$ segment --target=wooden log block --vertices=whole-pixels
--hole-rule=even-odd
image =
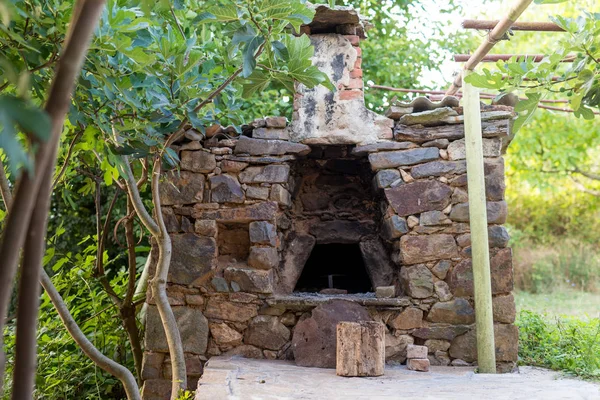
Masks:
[[[340,376],[356,377],[359,376],[380,376],[384,374],[385,356],[385,328],[383,323],[379,322],[365,321],[359,322],[339,322],[337,325],[337,343],[336,366],[336,374]]]

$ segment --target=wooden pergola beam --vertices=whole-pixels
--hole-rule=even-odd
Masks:
[[[509,29],[513,31],[525,31],[548,32],[566,32],[561,27],[554,23],[548,22],[514,22]],[[464,29],[487,30],[491,30],[498,24],[499,20],[464,20],[461,25]]]
[[[486,56],[496,43],[504,38],[505,34],[532,2],[534,0],[518,0],[516,4],[512,7],[506,16],[497,23],[477,49],[471,56],[464,66],[464,70],[473,70],[484,56]],[[457,92],[462,85],[463,74],[462,72],[456,76],[452,84],[445,94],[451,95]]]
[[[491,55],[486,55],[480,58],[479,62],[488,62],[507,61],[513,58],[526,58],[535,62],[540,62],[547,56],[542,54],[495,54]],[[468,62],[472,55],[466,54],[455,54],[453,57],[455,62]],[[575,56],[569,56],[560,61],[562,62],[569,63],[574,61]]]

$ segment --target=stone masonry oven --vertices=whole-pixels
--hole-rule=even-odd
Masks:
[[[449,97],[437,104],[421,97],[409,104],[395,104],[381,117],[364,106],[360,43],[365,37],[363,21],[353,9],[317,6],[314,21],[302,28],[315,45],[314,63],[329,75],[337,90],[297,86],[291,124],[283,116],[256,119],[237,137],[221,126],[207,130],[207,137],[199,142],[193,132],[174,146],[181,159],[180,168],[166,173],[161,183],[162,212],[171,235],[173,248],[168,293],[183,339],[190,389],[194,389],[208,358],[219,355],[241,355],[246,357],[295,360],[299,365],[331,367],[335,348],[335,322],[342,319],[382,321],[386,327],[386,361],[404,363],[408,343],[427,344],[432,365],[466,365],[476,361],[475,328],[463,119],[457,99]],[[504,163],[502,155],[509,142],[512,109],[501,106],[483,106],[482,116],[497,362],[501,372],[514,369],[517,358],[518,333],[514,323],[512,256],[505,227],[507,208],[504,199]],[[167,345],[151,291],[148,291],[143,372],[145,399],[163,398],[170,389],[170,369]],[[373,293],[379,287],[393,287],[379,297]]]

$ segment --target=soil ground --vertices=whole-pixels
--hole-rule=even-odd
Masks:
[[[472,367],[433,367],[426,373],[407,370],[405,366],[386,366],[385,376],[373,378],[351,378],[337,377],[334,369],[325,369],[300,367],[289,361],[257,360],[239,358],[213,357],[207,364],[200,382],[196,400],[367,400],[417,399],[422,400],[503,400],[568,399],[600,400],[600,385],[575,379],[563,378],[559,373],[535,367],[520,367],[519,373],[493,375],[489,374],[475,374]]]

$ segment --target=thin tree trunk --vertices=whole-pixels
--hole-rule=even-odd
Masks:
[[[116,377],[122,382],[129,400],[141,400],[140,392],[133,374],[126,368],[105,356],[90,342],[80,329],[68,310],[62,298],[52,283],[48,275],[42,269],[41,278],[42,284],[58,312],[61,319],[72,337],[86,355],[97,365],[105,371]]]
[[[104,4],[104,0],[79,0],[75,5],[63,51],[50,90],[46,107],[46,111],[51,119],[51,135],[47,142],[40,144],[35,163],[35,175],[31,178],[25,171],[17,185],[14,197],[14,203],[9,213],[3,233],[0,245],[0,310],[0,332],[3,332],[6,317],[8,310],[19,254],[24,241],[40,186],[45,175],[44,171],[49,170],[53,171],[56,161],[56,156],[65,118],[70,106],[72,93],[89,45],[90,39],[100,17]],[[0,338],[0,354],[0,377],[4,377],[4,364],[5,360],[2,335]],[[3,379],[0,379],[0,394],[2,393]]]
[[[47,169],[44,173],[44,179],[37,197],[30,223],[24,247],[19,286],[17,309],[16,349],[16,359],[13,374],[13,385],[12,400],[28,400],[32,398],[35,378],[37,353],[37,327],[40,292],[40,274],[42,267],[42,260],[45,250],[45,240],[47,228],[47,219],[52,189],[52,169]]]
[[[163,220],[160,203],[159,188],[159,182],[161,171],[161,157],[157,156],[154,162],[151,181],[153,204],[156,217],[156,221],[150,216],[141,199],[127,156],[122,156],[123,162],[123,170],[129,195],[136,213],[144,225],[151,233],[157,242],[159,251],[158,260],[154,277],[150,284],[152,288],[153,294],[165,333],[171,359],[172,373],[172,384],[171,399],[175,400],[180,390],[185,390],[187,386],[187,380],[185,360],[182,343],[178,327],[166,293],[166,284],[170,265],[171,253],[171,240]]]
[[[135,247],[136,247],[134,231],[133,206],[129,197],[127,199],[127,218],[124,224],[126,236],[128,259],[128,271],[129,271],[127,291],[120,311],[124,327],[128,335],[134,360],[134,362],[139,382],[141,383],[141,369],[143,354],[138,327],[137,327],[135,307],[133,300],[135,290],[137,270],[136,253]]]
[[[159,255],[155,274],[151,282],[152,291],[163,325],[170,353],[173,377],[172,378],[172,387],[171,400],[177,400],[179,389],[187,390],[187,380],[185,360],[182,343],[179,330],[172,310],[170,306],[166,291],[166,286],[170,264],[172,247],[171,239],[165,225],[161,208],[159,189],[159,181],[161,173],[161,157],[157,156],[155,160],[152,175],[152,195],[157,225],[160,233],[156,238],[159,248]]]

